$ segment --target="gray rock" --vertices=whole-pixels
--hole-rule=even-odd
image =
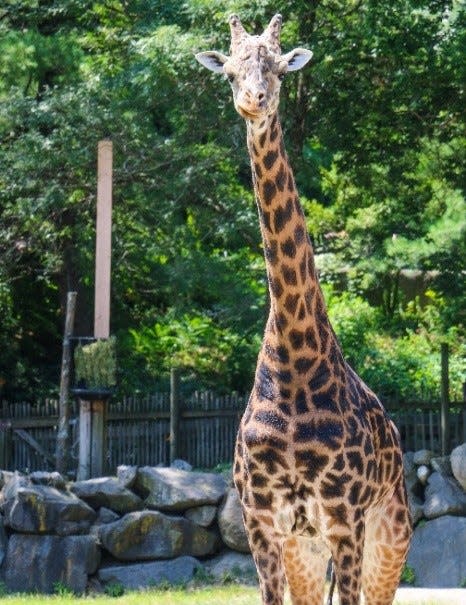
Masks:
[[[193,579],[194,574],[197,568],[202,567],[198,560],[189,556],[183,556],[167,561],[156,561],[116,566],[101,567],[98,572],[98,579],[104,584],[120,584],[127,590],[139,590],[153,587],[163,582],[167,582],[174,585],[186,583]]]
[[[405,476],[409,475],[415,468],[413,460],[414,458],[414,452],[410,451],[409,451],[403,454],[403,467]]]
[[[96,523],[100,524],[104,524],[111,523],[116,521],[120,518],[118,514],[111,510],[105,507],[101,507],[98,512],[98,517],[97,515]]]
[[[450,456],[445,456],[441,457],[435,457],[431,459],[431,465],[434,471],[440,473],[445,476],[453,476],[450,459]]]
[[[413,458],[413,463],[417,466],[425,465],[429,465],[431,460],[433,456],[433,452],[429,450],[425,449],[423,449],[415,452]]]
[[[175,459],[170,465],[171,468],[173,468],[190,472],[193,468],[191,464],[184,460],[180,459]]]
[[[66,487],[66,481],[61,474],[57,472],[35,471],[30,474],[29,478],[33,484],[40,485],[45,485],[53,487],[63,491]]]
[[[445,588],[450,587],[459,587],[466,576],[466,557],[465,553],[466,537],[466,518],[449,516],[445,516],[425,523],[416,528],[414,532],[408,557],[407,564],[415,570],[416,586]]]
[[[435,472],[430,475],[425,492],[424,515],[427,519],[432,519],[444,515],[466,515],[466,495],[456,481],[452,478],[443,476],[439,473]]]
[[[4,489],[6,485],[18,475],[19,477],[19,473],[15,472],[4,471],[0,471],[0,512],[4,511],[3,510],[4,498]]]
[[[54,584],[59,582],[74,592],[81,593],[85,591],[89,574],[95,573],[100,562],[100,551],[94,539],[90,536],[71,536],[65,537],[12,534],[8,542],[7,553],[3,564],[5,585],[8,590],[14,592],[33,592],[50,593],[54,592]]]
[[[466,490],[466,443],[463,444],[455,448],[451,453],[450,457],[452,472],[455,478],[462,487],[465,492]]]
[[[424,516],[424,510],[423,508],[424,504],[420,498],[413,494],[408,492],[408,503],[412,519],[413,525],[416,525]]]
[[[203,527],[207,527],[211,525],[215,518],[217,513],[217,507],[212,505],[206,505],[198,507],[192,508],[185,511],[185,517],[194,523]]]
[[[121,465],[117,467],[117,477],[121,484],[126,488],[131,488],[136,480],[138,467],[137,466]]]
[[[421,488],[419,480],[417,473],[416,467],[413,467],[413,470],[407,475],[405,477],[406,488],[409,495],[410,494],[418,495]]]
[[[124,487],[116,477],[102,477],[76,482],[70,486],[70,490],[79,498],[83,500],[93,508],[97,509],[103,506],[119,513],[125,513],[143,509],[143,502],[138,496],[128,489]]]
[[[224,501],[219,509],[218,518],[219,527],[223,542],[231,549],[242,552],[250,552],[249,544],[244,526],[239,498],[235,488],[230,488]]]
[[[421,484],[425,485],[427,482],[429,476],[430,476],[431,472],[430,468],[426,465],[422,465],[417,468],[417,476]]]
[[[4,527],[3,517],[0,513],[0,567],[1,567],[3,559],[4,559],[6,553],[8,542],[8,541]]]
[[[104,594],[104,587],[98,579],[96,574],[88,579],[88,582],[86,588],[86,597],[92,597],[98,595]]]
[[[5,525],[19,532],[43,534],[48,533],[56,533],[63,536],[73,534],[87,533],[96,516],[95,512],[86,503],[67,491],[61,491],[54,487],[32,484],[28,478],[17,475],[2,489],[4,501],[3,507],[5,519]]]
[[[112,554],[116,559],[134,561],[153,559],[172,558],[182,555],[200,556],[214,553],[218,546],[218,539],[216,534],[201,527],[182,517],[169,517],[157,511],[142,511],[129,513],[114,523],[104,525],[99,528],[99,535],[102,546]]]
[[[208,504],[217,504],[226,492],[226,484],[224,478],[220,475],[212,473],[191,472],[170,468],[143,467],[138,469],[137,477],[134,487],[135,491],[145,498],[145,504],[149,508],[166,511],[183,511],[193,507]]]
[[[16,473],[4,470],[0,470],[0,489],[4,489],[3,488],[13,477],[14,479],[15,474]]]
[[[225,551],[206,562],[204,565],[209,574],[216,580],[222,581],[228,576],[234,578],[239,578],[243,582],[257,583],[258,579],[256,569],[252,555],[231,551]]]

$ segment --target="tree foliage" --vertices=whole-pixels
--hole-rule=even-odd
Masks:
[[[422,316],[406,318],[408,303],[400,286],[403,271],[417,269],[431,276],[430,288],[439,302],[436,329],[444,338],[454,333],[453,348],[457,352],[464,318],[465,201],[464,158],[465,8],[460,0],[320,0],[287,2],[263,0],[187,0],[183,3],[113,0],[101,4],[87,0],[5,0],[0,11],[0,374],[11,393],[33,396],[56,385],[66,291],[78,290],[77,334],[92,334],[96,141],[111,136],[115,152],[112,329],[118,337],[123,386],[148,389],[173,364],[186,367],[210,386],[247,390],[267,308],[265,276],[242,122],[233,109],[227,82],[199,69],[192,54],[210,48],[229,49],[228,14],[238,12],[247,28],[258,32],[277,10],[284,14],[283,47],[306,46],[315,51],[311,67],[284,80],[281,110],[287,146],[300,189],[323,280],[349,293],[328,298],[348,358],[360,367],[381,367],[390,356],[401,359],[408,339],[424,330]],[[358,341],[366,334],[374,334],[363,359],[357,355]],[[346,306],[365,310],[355,321],[344,313]],[[399,386],[403,369],[390,388],[407,397],[407,388]],[[426,344],[432,356],[439,339]]]

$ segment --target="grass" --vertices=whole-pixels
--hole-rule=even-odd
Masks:
[[[76,597],[70,594],[50,595],[33,595],[29,594],[5,596],[0,597],[0,605],[261,605],[259,594],[257,587],[247,587],[239,585],[231,585],[227,586],[216,586],[188,589],[151,590],[142,592],[132,592],[116,597],[105,595],[89,597]],[[435,605],[449,603],[445,600],[438,601],[433,596],[428,598],[405,599],[396,600],[394,605]],[[454,601],[451,605],[459,605],[462,601]],[[291,605],[290,600],[286,598],[285,605]],[[335,604],[337,605],[337,599],[333,599]]]
[[[105,595],[92,597],[75,597],[71,595],[14,595],[0,598],[0,604],[5,605],[260,605],[259,592],[257,588],[233,585],[222,587],[215,586],[189,590],[183,589],[173,589],[161,591],[153,590],[141,592],[129,592],[119,597],[113,597]]]

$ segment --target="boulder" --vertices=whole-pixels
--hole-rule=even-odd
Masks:
[[[57,472],[35,471],[30,474],[29,478],[33,484],[41,485],[45,485],[53,487],[63,491],[66,487],[66,481],[61,474]]]
[[[120,482],[123,486],[127,488],[131,488],[136,480],[138,467],[133,465],[119,465],[117,468],[117,477]]]
[[[0,470],[0,489],[4,489],[2,488],[14,477],[16,473],[9,471],[4,470]]]
[[[410,451],[409,451],[403,454],[403,463],[404,475],[406,476],[410,474],[415,470],[415,466],[413,461],[414,457],[414,452]]]
[[[191,464],[184,460],[180,459],[175,459],[170,465],[171,468],[175,468],[180,470],[189,471],[187,472],[192,471],[193,468]]]
[[[194,523],[203,527],[207,527],[211,525],[215,518],[217,513],[217,507],[212,505],[203,505],[205,506],[196,507],[189,509],[185,511],[185,517]]]
[[[425,491],[425,501],[423,509],[424,515],[427,519],[431,519],[445,515],[466,515],[466,494],[454,479],[449,477],[444,476],[437,472],[435,472],[430,475]]]
[[[440,457],[435,457],[431,459],[431,465],[434,471],[446,476],[453,476],[451,465],[450,456],[438,456]]]
[[[257,583],[258,579],[256,569],[252,555],[231,551],[225,551],[207,561],[204,565],[208,573],[217,581],[223,581],[228,577],[233,579],[236,578],[241,579],[242,584],[246,582]]]
[[[93,508],[97,510],[101,507],[105,507],[118,513],[125,513],[143,509],[143,502],[137,495],[122,485],[120,481],[115,477],[102,477],[87,480],[79,481],[71,485],[70,490],[79,498],[83,500]]]
[[[466,577],[466,558],[465,554],[466,534],[466,518],[462,517],[444,516],[425,523],[416,528],[414,532],[408,557],[407,564],[415,571],[415,582],[417,586],[445,588],[450,587],[458,588]]]
[[[429,450],[425,449],[423,449],[415,452],[413,456],[413,461],[414,465],[418,466],[425,465],[429,465],[433,456],[433,452]]]
[[[138,469],[137,478],[133,488],[145,499],[145,504],[148,508],[165,511],[184,511],[190,508],[206,504],[216,505],[226,492],[226,484],[224,478],[220,475],[212,473],[190,472],[172,468],[143,467]]]
[[[230,488],[223,503],[219,509],[218,518],[219,527],[223,542],[231,549],[245,553],[250,552],[249,544],[244,526],[239,498],[235,488]]]
[[[414,456],[414,452],[406,452],[403,456],[403,465],[405,480],[406,487],[408,495],[414,496],[416,500],[420,497],[423,490],[422,486],[420,483],[419,478],[417,472],[417,466],[413,462]]]
[[[412,493],[408,492],[408,503],[413,525],[415,525],[424,517],[424,512],[423,508],[424,504],[421,499]]]
[[[135,561],[155,559],[173,558],[182,555],[200,556],[214,553],[218,545],[218,539],[216,534],[201,527],[182,517],[169,517],[158,511],[141,511],[127,514],[118,521],[99,527],[99,536],[103,547],[113,555],[116,559],[124,561]]]
[[[0,568],[1,566],[6,553],[8,542],[8,541],[4,527],[4,522],[3,517],[0,513]]]
[[[85,591],[89,574],[95,573],[100,562],[100,551],[94,539],[90,536],[69,536],[65,537],[12,534],[8,542],[7,553],[3,564],[4,576],[4,582],[7,590],[13,592],[30,592],[53,593],[57,582],[65,586],[77,594]]]
[[[450,457],[451,467],[453,475],[458,482],[461,486],[464,491],[466,491],[466,443],[465,443],[455,448],[451,453]]]
[[[202,566],[198,560],[189,556],[183,556],[167,561],[158,561],[130,564],[122,566],[115,566],[101,567],[98,572],[97,576],[100,582],[105,585],[118,584],[122,585],[126,590],[139,590],[153,587],[158,584],[167,582],[173,585],[177,585],[186,583],[192,580],[196,570]]]
[[[431,472],[430,468],[426,465],[422,465],[417,468],[417,476],[420,482],[424,485],[426,484],[429,476],[430,476]]]
[[[116,521],[120,518],[118,514],[111,510],[105,507],[101,507],[98,512],[98,515],[96,521],[97,524],[104,524],[111,523]]]
[[[94,510],[73,494],[67,491],[44,485],[34,485],[28,478],[16,475],[2,490],[4,500],[3,507],[5,519],[5,525],[18,532],[43,534],[48,533],[54,533],[64,536],[74,534],[87,533],[96,516]]]

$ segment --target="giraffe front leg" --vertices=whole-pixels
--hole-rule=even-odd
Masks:
[[[285,576],[283,567],[282,550],[281,548],[282,538],[274,531],[272,521],[267,522],[267,518],[263,514],[259,514],[245,506],[243,509],[243,516],[251,550],[255,563],[259,579],[262,601],[262,605],[283,605],[285,581]]]
[[[339,596],[339,605],[359,605],[361,593],[364,538],[364,523],[361,518],[358,523],[354,523],[347,526],[347,531],[336,536],[331,537],[330,540],[333,564]]]
[[[294,536],[284,540],[282,553],[287,582],[289,586],[292,605],[323,605],[326,572],[330,555],[327,547],[320,537],[312,537]]]

